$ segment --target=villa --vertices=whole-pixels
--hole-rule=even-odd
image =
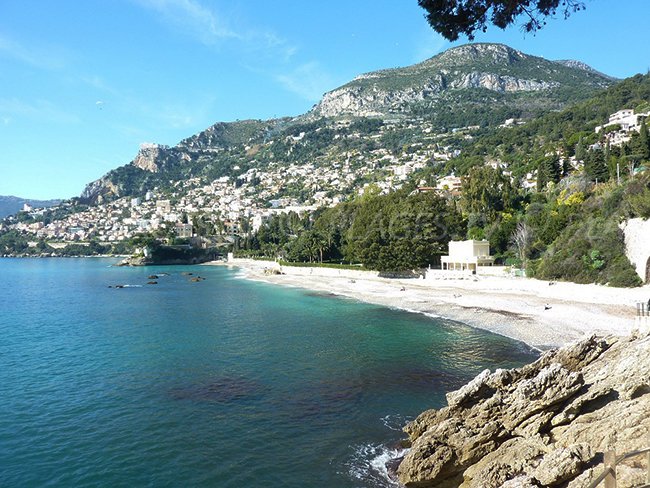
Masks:
[[[595,132],[599,133],[608,127],[617,126],[618,130],[613,130],[607,133],[606,137],[610,145],[617,146],[622,144],[630,140],[632,132],[639,132],[642,120],[650,116],[650,112],[642,113],[636,113],[631,109],[624,109],[610,115],[608,122],[595,128]]]
[[[442,270],[456,270],[463,271],[468,270],[476,273],[478,270],[478,266],[492,266],[494,262],[494,257],[490,256],[489,242],[486,240],[468,240],[464,241],[449,241],[449,255],[441,257]]]

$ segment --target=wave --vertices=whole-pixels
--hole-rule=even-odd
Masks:
[[[347,463],[348,473],[352,478],[363,482],[368,486],[376,488],[394,488],[403,487],[397,480],[394,471],[398,461],[406,454],[407,449],[397,448],[392,448],[381,444],[377,445],[371,444],[354,447],[354,453],[351,460]]]
[[[384,426],[393,431],[402,432],[404,426],[409,422],[414,419],[400,414],[390,414],[380,418]]]

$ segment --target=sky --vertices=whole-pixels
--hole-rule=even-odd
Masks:
[[[87,183],[132,160],[143,142],[173,145],[217,122],[251,118],[261,119],[302,114],[310,109],[322,95],[364,72],[413,64],[469,40],[465,39],[450,44],[429,27],[416,0],[332,0],[320,2],[285,0],[24,0],[0,2],[0,194],[36,199],[65,198],[79,195]],[[535,35],[523,33],[517,24],[504,31],[494,27],[476,37],[475,42],[501,42],[527,53],[551,59],[578,59],[609,75],[622,78],[650,70],[647,21],[650,17],[650,0],[585,0],[587,9],[564,20],[560,14]]]

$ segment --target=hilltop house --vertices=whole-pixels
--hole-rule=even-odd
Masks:
[[[619,130],[612,130],[607,133],[606,137],[610,144],[615,146],[620,145],[630,140],[632,131],[639,132],[642,120],[650,116],[650,112],[644,113],[636,113],[631,109],[623,109],[609,116],[608,122],[595,128],[595,132],[599,133],[608,127],[619,126]]]
[[[490,256],[489,242],[485,240],[468,240],[464,241],[449,241],[449,255],[441,257],[442,270],[469,270],[475,273],[478,269],[478,266],[493,265],[494,261],[494,257]]]

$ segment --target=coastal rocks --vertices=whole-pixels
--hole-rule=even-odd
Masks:
[[[592,337],[573,345],[547,352],[532,364],[512,370],[483,371],[473,380],[458,390],[447,394],[448,407],[426,411],[404,428],[412,444],[397,470],[399,481],[407,487],[436,487],[459,486],[465,488],[556,486],[573,488],[584,487],[602,471],[603,452],[614,448],[620,453],[646,447],[650,441],[650,336],[626,339]],[[638,461],[622,468],[618,486],[627,486],[642,479],[644,473]]]
[[[142,256],[131,256],[124,259],[118,263],[113,266],[121,267],[138,266],[143,266],[147,265],[147,260]]]

